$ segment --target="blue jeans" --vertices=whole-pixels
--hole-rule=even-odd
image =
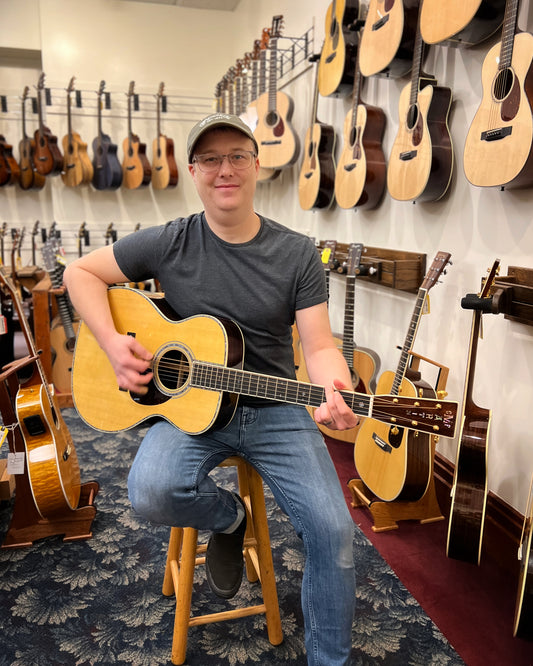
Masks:
[[[227,529],[236,519],[235,502],[230,492],[217,486],[207,474],[229,455],[240,455],[256,468],[271,490],[279,506],[287,515],[304,545],[306,560],[302,584],[301,600],[305,624],[305,641],[309,666],[347,666],[350,662],[352,624],[355,606],[355,570],[353,558],[354,524],[347,507],[337,474],[320,432],[304,407],[275,404],[263,407],[240,406],[231,422],[226,428],[195,436],[187,435],[165,421],[158,422],[150,428],[139,449],[131,469],[128,483],[130,499],[135,510],[153,523],[217,531]]]

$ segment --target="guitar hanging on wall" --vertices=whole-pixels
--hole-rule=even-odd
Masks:
[[[533,550],[532,546],[533,536],[533,476],[530,485],[528,500],[525,512],[519,550],[520,570],[514,619],[513,636],[528,640],[533,640]]]
[[[104,95],[105,81],[101,80],[97,95],[98,123],[98,133],[92,143],[93,153],[93,174],[92,185],[98,190],[115,190],[121,186],[123,176],[122,168],[117,156],[117,145],[112,142],[111,137],[102,131],[102,96]]]
[[[162,82],[159,87],[157,95],[157,136],[152,145],[153,156],[152,167],[152,185],[154,189],[164,189],[177,186],[178,181],[178,170],[174,154],[174,141],[161,133],[161,119],[162,105],[164,101],[164,83]]]
[[[424,0],[421,8],[420,27],[422,38],[426,44],[438,44],[450,46],[467,47],[480,43],[495,33],[502,24],[505,10],[505,0]]]
[[[62,141],[64,158],[63,169],[61,176],[64,184],[70,187],[74,187],[91,182],[93,175],[93,167],[87,153],[87,144],[83,142],[79,134],[72,129],[71,94],[74,89],[74,85],[75,77],[72,77],[69,82],[67,90],[67,108],[68,130]]]
[[[44,80],[45,76],[43,71],[39,78],[37,88],[37,102],[39,122],[39,128],[34,132],[35,148],[33,156],[35,170],[42,175],[56,176],[61,173],[63,166],[63,156],[57,144],[57,138],[45,124],[44,126],[43,115],[42,92],[44,88]]]
[[[132,132],[132,102],[135,94],[134,92],[135,82],[131,80],[127,94],[128,102],[128,135],[123,142],[123,149],[124,157],[122,165],[123,175],[123,185],[128,189],[135,189],[149,185],[152,173],[150,164],[146,155],[146,144],[141,142],[138,136]]]
[[[22,190],[34,189],[39,190],[44,187],[46,180],[45,176],[36,171],[34,163],[35,143],[35,139],[29,137],[26,133],[26,101],[29,91],[29,87],[27,86],[23,90],[21,107],[22,113],[22,138],[19,144],[19,159],[20,175],[19,184]]]

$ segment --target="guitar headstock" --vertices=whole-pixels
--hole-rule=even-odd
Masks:
[[[347,276],[355,276],[359,268],[364,245],[361,243],[351,243],[349,247],[347,262]]]
[[[254,45],[252,53],[252,60],[256,60],[255,61],[259,60],[261,47],[261,40],[257,39],[258,40],[254,40]]]
[[[160,98],[163,97],[164,93],[164,89],[165,85],[164,82],[161,82],[159,86],[158,92],[157,96]]]
[[[86,222],[83,222],[80,226],[78,230],[78,234],[77,235],[78,239],[81,239],[85,237],[86,231]]]
[[[260,49],[265,51],[268,47],[270,38],[270,28],[264,28],[262,32],[262,37],[260,43]]]
[[[74,91],[74,86],[75,76],[72,76],[70,80],[68,85],[67,90],[66,88],[68,94],[72,93],[73,89]]]
[[[275,15],[272,20],[272,23],[270,35],[271,39],[273,38],[277,38],[281,37],[281,33],[283,28],[283,22],[284,20],[283,15]]]
[[[36,236],[37,235],[39,230],[40,222],[41,221],[37,220],[36,221],[34,224],[31,234],[32,236]]]
[[[105,80],[101,80],[97,94],[99,98],[104,94],[104,91],[106,83]]]
[[[134,94],[135,82],[133,81],[131,81],[129,85],[128,94],[127,92],[128,97],[132,97]]]
[[[436,255],[422,283],[421,288],[424,288],[428,290],[436,284],[441,274],[445,273],[445,269],[448,263],[450,263],[451,254],[446,252],[439,251]]]
[[[44,87],[45,74],[46,73],[42,72],[39,77],[37,87],[37,88],[40,92]]]
[[[58,255],[62,254],[62,249],[60,246],[57,238],[51,238],[42,246],[41,251],[45,268],[48,273],[53,274],[57,268],[58,263],[63,263],[58,261]]]
[[[27,98],[30,90],[29,86],[25,86],[22,95],[22,99],[23,103]]]
[[[324,247],[321,253],[321,260],[325,268],[330,268],[333,261],[336,250],[337,241],[333,240],[328,240],[324,242]]]

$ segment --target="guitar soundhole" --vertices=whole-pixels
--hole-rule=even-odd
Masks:
[[[161,356],[157,364],[157,377],[162,389],[170,392],[174,392],[181,388],[187,382],[189,375],[189,362],[186,356],[178,349],[171,349]]]
[[[279,118],[277,113],[275,111],[271,111],[269,112],[268,112],[265,118],[265,121],[268,127],[276,127]]]
[[[494,82],[494,87],[493,92],[495,99],[500,101],[506,98],[513,86],[514,77],[513,73],[511,69],[507,68],[499,72],[499,73]]]

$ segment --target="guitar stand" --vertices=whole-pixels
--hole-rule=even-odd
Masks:
[[[92,538],[91,526],[96,514],[94,500],[99,488],[97,481],[91,481],[81,485],[80,500],[76,509],[66,509],[53,518],[43,518],[38,512],[34,502],[26,465],[24,473],[15,476],[15,502],[9,529],[1,548],[12,548],[29,546],[39,539],[51,536],[64,535],[63,541],[73,541]],[[13,363],[0,375],[0,410],[4,424],[15,424],[8,429],[9,448],[12,453],[25,453],[24,443],[17,420],[14,405],[19,386],[17,371],[29,364],[35,362],[36,357],[29,356]]]

